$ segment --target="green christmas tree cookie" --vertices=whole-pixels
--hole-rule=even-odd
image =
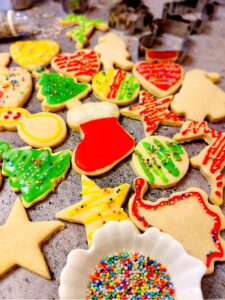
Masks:
[[[0,162],[2,159],[3,154],[11,149],[11,148],[10,144],[4,141],[0,141]],[[0,187],[2,183],[2,174],[0,169]]]

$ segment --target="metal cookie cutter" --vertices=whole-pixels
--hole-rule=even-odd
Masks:
[[[166,19],[155,19],[152,28],[151,32],[146,35],[141,36],[139,40],[139,54],[145,53],[145,57],[147,61],[177,61],[182,62],[187,52],[187,48],[188,38],[190,34],[190,29],[189,25],[184,23],[172,20]]]

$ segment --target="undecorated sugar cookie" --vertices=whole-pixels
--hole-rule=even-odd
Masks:
[[[100,62],[97,53],[93,50],[88,49],[85,49],[81,50],[71,54],[67,53],[57,55],[52,61],[51,64],[52,68],[57,72],[62,74],[68,76],[75,78],[79,81],[82,82],[90,82],[94,76],[99,70],[100,66]]]
[[[0,66],[1,66],[5,67],[9,65],[10,61],[10,54],[8,53],[0,53]]]
[[[183,78],[183,71],[180,65],[173,62],[166,61],[166,62],[155,63],[147,62],[139,62],[135,65],[133,69],[133,73],[142,86],[150,93],[155,96],[159,98],[163,98],[173,94],[178,90],[182,82]]]
[[[127,105],[131,103],[136,99],[138,95],[140,90],[140,86],[134,75],[128,73],[120,69],[114,69],[113,67],[106,72],[101,70],[94,78],[93,81],[93,89],[95,96],[101,100],[111,102],[121,106]]]
[[[91,246],[92,238],[93,234],[97,229],[102,227],[106,222],[111,221],[120,221],[129,219],[128,216],[121,206],[122,206],[125,201],[130,188],[129,184],[122,184],[114,188],[104,188],[102,189],[96,185],[96,183],[87,177],[82,174],[82,192],[81,190],[82,199],[81,201],[69,207],[64,209],[56,214],[57,218],[71,222],[81,223],[85,225],[87,238],[89,247]]]
[[[220,235],[220,231],[225,229],[225,218],[220,208],[214,205],[209,204],[207,194],[202,190],[198,188],[192,187],[184,191],[173,194],[168,198],[163,198],[159,199],[155,202],[147,201],[142,198],[147,189],[147,182],[142,178],[137,178],[134,182],[135,194],[129,199],[129,215],[132,221],[137,225],[140,230],[144,231],[153,226],[164,232],[169,234],[181,243],[182,243],[187,252],[203,261],[207,267],[207,274],[211,274],[214,270],[214,265],[215,261],[225,261],[225,242]]]
[[[77,105],[81,104],[79,100],[85,98],[92,89],[91,85],[87,83],[77,83],[76,79],[74,78],[64,76],[57,73],[43,73],[40,78],[39,83],[38,81],[37,87],[39,91],[37,97],[38,100],[42,102],[42,107],[43,111],[48,111],[55,112],[61,110],[65,108],[69,109]]]
[[[19,198],[17,198],[6,223],[0,226],[0,277],[2,277],[11,270],[18,266],[22,267],[37,274],[47,279],[51,279],[51,275],[47,264],[44,255],[41,250],[41,245],[55,233],[64,228],[64,223],[57,221],[45,221],[33,222],[29,221],[27,214]]]
[[[207,118],[212,122],[216,122],[225,118],[225,92],[218,87],[214,84],[220,80],[220,75],[217,73],[211,73],[203,70],[197,69],[188,72],[185,76],[180,90],[174,97],[174,99],[171,104],[171,108],[175,114],[186,116],[186,119],[197,121],[201,121]]]
[[[151,136],[145,138],[138,143],[135,149],[132,157],[132,161],[131,165],[136,175],[144,178],[148,181],[151,186],[159,188],[165,188],[173,186],[183,178],[187,171],[189,166],[189,160],[188,155],[184,148],[175,141],[167,137],[161,136]]]

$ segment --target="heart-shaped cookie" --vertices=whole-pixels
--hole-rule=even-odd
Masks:
[[[76,52],[72,54],[62,54],[58,55],[53,59],[51,64],[53,69],[57,72],[62,74],[76,78],[78,81],[83,82],[87,82],[91,81],[93,77],[98,71],[100,67],[100,64],[98,56],[95,51],[87,49],[85,50],[81,50]]]
[[[21,66],[29,70],[30,71],[34,71],[37,67],[44,66],[48,66],[50,63],[53,57],[58,54],[60,49],[58,44],[53,41],[49,40],[41,40],[39,41],[22,41],[16,42],[12,44],[10,49],[11,55],[16,63]]]
[[[182,82],[183,76],[183,71],[180,65],[173,62],[166,61],[166,62],[153,63],[149,62],[140,62],[136,64],[133,70],[134,75],[139,81],[144,88],[150,93],[157,97],[162,98],[172,94],[176,92],[180,86]]]
[[[31,93],[32,89],[32,79],[30,74],[27,70],[17,67],[9,69],[8,69],[4,67],[0,67],[0,107],[22,107],[28,99]]]

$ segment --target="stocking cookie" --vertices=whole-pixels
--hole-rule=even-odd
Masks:
[[[83,15],[79,15],[71,14],[60,20],[60,24],[61,24],[65,26],[78,25],[68,32],[67,31],[67,36],[75,41],[76,41],[76,48],[81,50],[88,41],[88,37],[90,36],[94,29],[97,29],[101,31],[106,31],[108,30],[108,26],[103,20],[99,19],[88,19]]]
[[[41,248],[42,243],[47,240],[56,232],[64,228],[64,223],[57,221],[45,221],[33,222],[29,221],[27,214],[19,198],[17,198],[6,223],[0,226],[0,277],[2,277],[11,270],[18,266],[22,267],[37,274],[47,279],[51,279],[51,276]]]
[[[98,57],[95,51],[87,49],[85,49],[76,52],[72,54],[60,54],[55,57],[52,61],[51,63],[52,67],[55,71],[64,75],[76,78],[78,81],[83,82],[90,82],[95,75],[98,71],[100,67],[100,62]]]
[[[133,73],[143,87],[151,94],[160,98],[163,98],[173,94],[178,90],[182,82],[183,76],[183,71],[180,65],[172,62],[167,61],[165,62],[156,63],[146,62],[140,62],[135,65],[133,69]]]
[[[58,183],[63,180],[70,166],[71,151],[67,150],[64,150],[57,153],[52,153],[50,148],[40,149],[34,149],[30,147],[26,147],[17,149],[10,149],[0,142],[0,153],[3,160],[2,172],[3,176],[8,176],[11,189],[16,192],[21,191],[23,204],[27,208],[47,197],[48,194],[55,189]]]
[[[42,107],[43,111],[48,111],[55,112],[61,110],[65,108],[69,109],[75,106],[80,104],[80,100],[86,97],[92,89],[91,85],[87,83],[77,83],[76,79],[69,77],[64,76],[57,73],[43,73],[40,78],[37,87],[39,90],[37,97],[38,100],[42,102]]]
[[[58,54],[60,49],[58,44],[53,41],[49,40],[39,40],[37,41],[22,41],[16,42],[11,45],[10,52],[13,59],[17,64],[29,70],[29,71],[33,71],[38,67],[48,66],[50,63],[53,57]]]
[[[133,66],[133,63],[129,60],[128,59],[130,56],[125,43],[119,36],[112,32],[100,37],[98,41],[98,45],[93,49],[100,55],[100,60],[103,65],[104,70],[107,71],[115,65],[120,68],[126,70],[132,70]]]
[[[214,265],[215,261],[225,261],[225,241],[221,238],[220,233],[221,230],[225,229],[225,218],[219,207],[209,204],[207,195],[203,190],[193,187],[183,192],[180,192],[173,194],[168,198],[162,198],[154,202],[143,200],[143,196],[147,189],[147,182],[142,178],[137,178],[134,182],[135,194],[129,199],[129,215],[131,219],[138,227],[140,229],[144,231],[153,226],[170,235],[183,244],[184,248],[192,255],[203,261],[207,267],[207,274],[211,274],[214,270]]]
[[[140,86],[134,75],[128,73],[120,69],[111,68],[107,72],[101,71],[94,77],[93,82],[93,89],[95,96],[101,100],[111,102],[121,106],[127,105],[133,102],[137,97],[139,93]]]
[[[33,147],[38,148],[49,147],[53,147],[58,145],[63,142],[66,137],[67,129],[64,120],[56,114],[48,113],[38,113],[31,115],[27,110],[20,108],[16,108],[12,107],[8,109],[6,108],[0,108],[0,131],[6,130],[13,131],[17,131],[20,137],[24,142]]]
[[[199,139],[204,139],[205,142],[210,144],[202,150],[198,155],[191,158],[190,161],[192,166],[199,169],[210,185],[211,189],[210,196],[209,195],[210,200],[213,204],[220,205],[223,203],[223,191],[225,184],[225,179],[222,173],[225,166],[225,133],[208,127],[207,122],[204,121],[200,122],[190,121],[185,122],[180,131],[180,133],[175,135],[174,139],[182,143],[188,141]]]
[[[183,178],[187,171],[189,166],[189,160],[188,155],[184,148],[175,141],[169,138],[162,136],[150,136],[140,141],[136,147],[132,157],[132,161],[131,165],[136,175],[144,178],[148,181],[151,186],[159,188],[165,188],[173,186]]]
[[[29,98],[32,91],[32,79],[30,74],[27,70],[17,67],[8,69],[4,67],[0,67],[0,107],[21,107],[26,103]]]
[[[172,97],[162,98],[164,99],[158,99],[145,91],[141,91],[139,98],[139,103],[120,110],[121,115],[132,118],[140,120],[143,122],[146,136],[152,135],[157,128],[160,124],[174,126],[180,126],[183,124],[183,120],[178,116],[171,112],[168,108],[171,102]]]
[[[225,118],[225,92],[218,87],[214,84],[220,80],[220,75],[217,73],[210,73],[199,69],[188,71],[188,73],[185,76],[180,91],[174,96],[174,100],[171,104],[171,108],[176,114],[185,116],[187,120],[201,121],[207,118],[212,122],[216,122]]]
[[[1,66],[5,67],[9,65],[10,61],[10,54],[8,53],[0,53],[0,67],[3,67]]]
[[[91,102],[74,108],[68,112],[67,120],[70,127],[76,130],[79,128],[82,133],[83,139],[74,151],[72,159],[72,164],[75,171],[81,174],[84,174],[92,176],[103,174],[112,168],[133,151],[135,144],[134,139],[123,128],[119,123],[117,119],[119,115],[118,107],[115,104],[103,102],[104,103],[95,103]]]
[[[106,188],[102,189],[96,185],[96,183],[87,177],[82,174],[82,191],[81,193],[83,197],[81,201],[57,213],[56,217],[60,219],[65,220],[70,222],[74,222],[81,223],[85,225],[87,238],[89,247],[91,246],[92,238],[93,234],[97,229],[102,227],[106,222],[111,221],[120,221],[129,219],[127,214],[125,212],[121,207],[125,201],[130,188],[129,184],[122,184],[117,187],[113,188]]]

